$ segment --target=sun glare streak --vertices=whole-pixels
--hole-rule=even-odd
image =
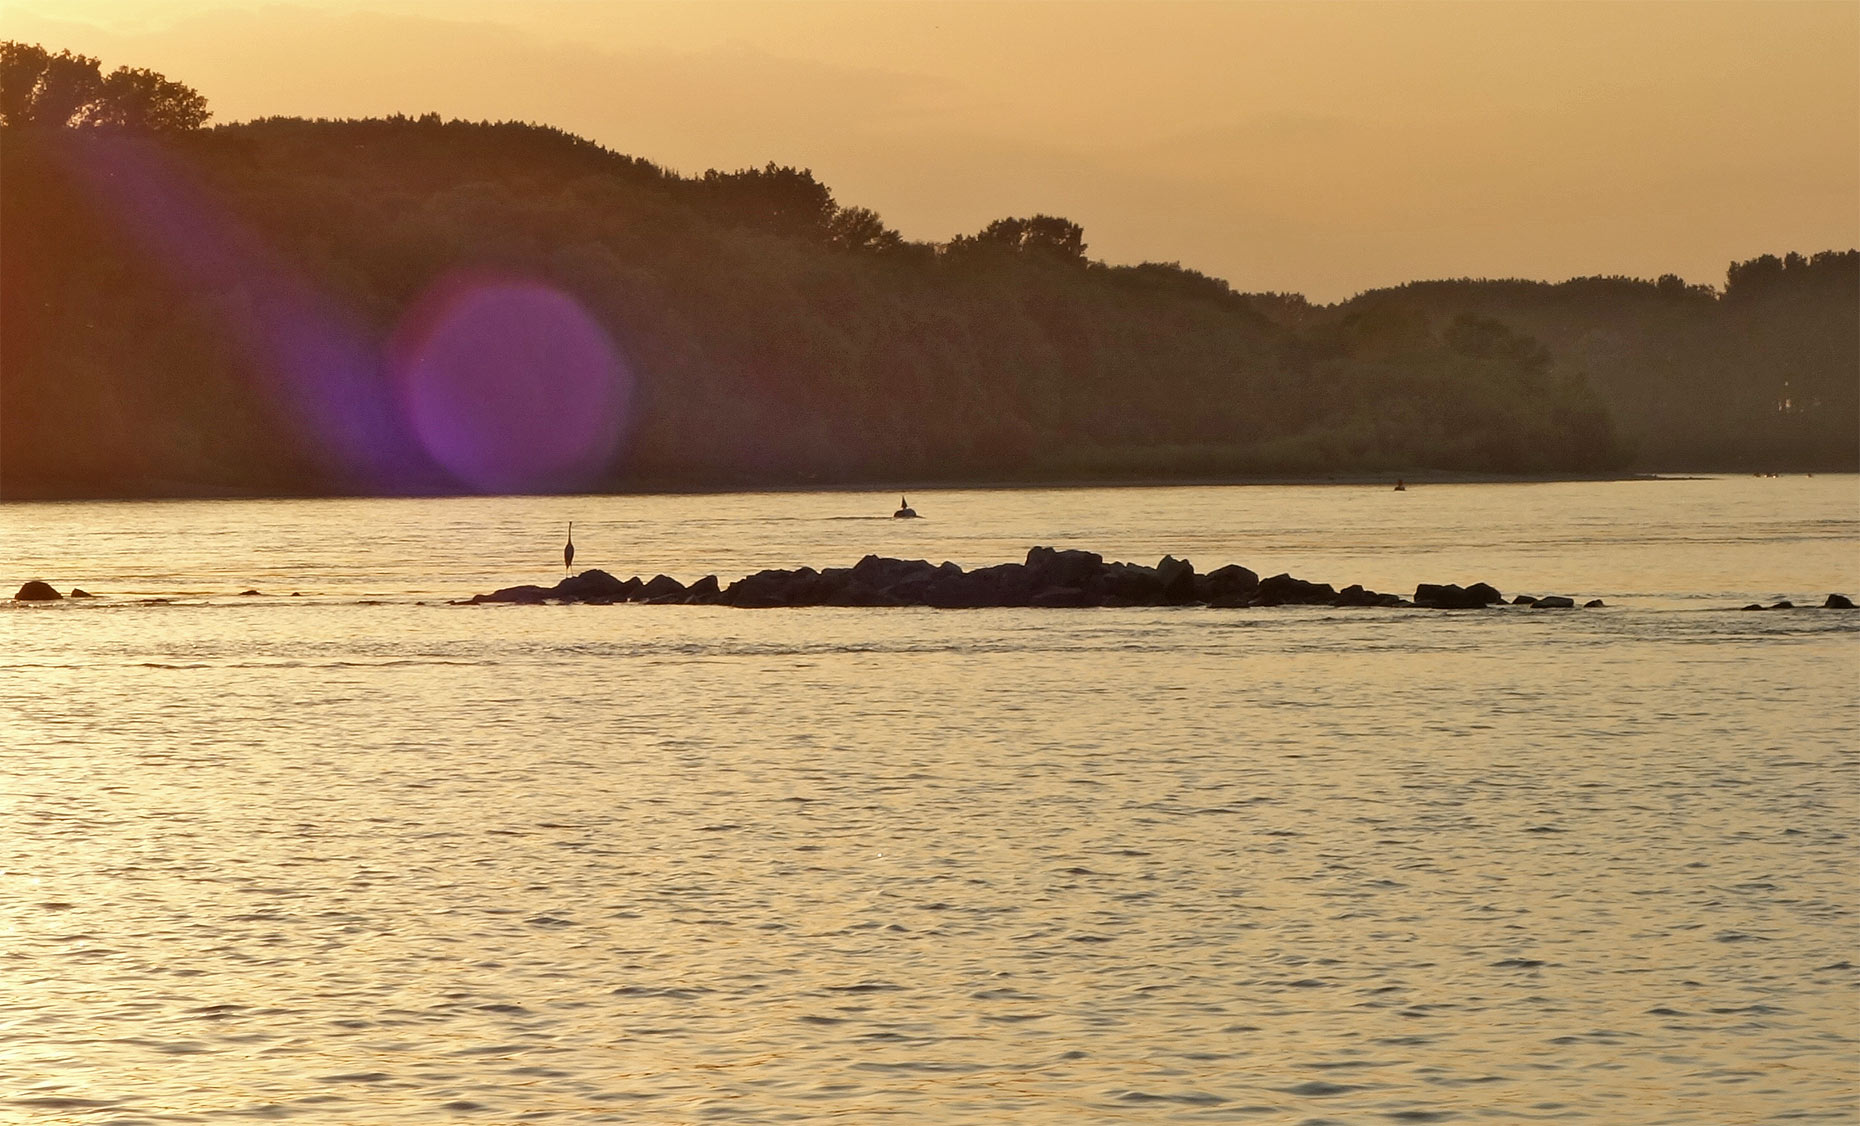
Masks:
[[[274,402],[291,416],[309,450],[324,458],[338,482],[350,488],[392,492],[420,489],[432,481],[432,470],[409,435],[380,374],[380,361],[364,327],[278,262],[259,237],[215,205],[152,145],[128,139],[72,137],[59,148],[63,163],[77,186],[95,201],[101,214],[165,272],[187,299],[208,310],[222,336],[235,344]]]

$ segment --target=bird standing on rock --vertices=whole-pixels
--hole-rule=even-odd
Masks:
[[[568,526],[568,537],[563,552],[565,570],[572,573],[572,565],[575,553],[575,549],[572,539],[572,520]]]

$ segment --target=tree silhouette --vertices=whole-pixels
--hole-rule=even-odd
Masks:
[[[769,162],[763,169],[747,169],[726,173],[711,168],[698,183],[714,209],[735,222],[820,241],[827,238],[837,209],[829,189],[814,178],[811,172]]]
[[[851,250],[872,251],[895,250],[903,245],[903,239],[898,232],[887,227],[876,212],[862,207],[840,208],[834,215],[829,225],[831,240],[834,244]]]
[[[951,242],[951,249],[959,252],[973,250],[998,250],[1024,254],[1048,256],[1061,260],[1083,262],[1086,245],[1083,240],[1083,227],[1067,219],[1040,214],[1029,218],[1006,218],[995,220],[975,236],[961,236]]]
[[[205,97],[189,87],[145,68],[122,67],[104,77],[98,59],[65,50],[53,55],[40,45],[6,41],[0,44],[0,125],[15,127],[91,127],[157,132],[181,132],[199,128],[210,116]]]

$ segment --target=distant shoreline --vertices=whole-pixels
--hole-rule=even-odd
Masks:
[[[623,488],[565,493],[506,494],[516,496],[650,496],[813,493],[893,493],[973,491],[1302,486],[1374,487],[1392,489],[1397,482],[1412,486],[1709,480],[1728,477],[1769,476],[1737,470],[1580,474],[1545,473],[1513,475],[1435,471],[1289,476],[1010,480],[930,480],[859,482],[778,482],[772,483],[640,481]],[[148,489],[104,494],[84,491],[33,488],[20,495],[0,491],[0,504],[230,500],[389,499],[448,499],[487,495],[464,492],[396,493],[272,492],[162,481],[149,483]],[[1853,475],[1854,470],[1819,470],[1826,476]],[[1814,472],[1777,473],[1781,477],[1815,476]]]

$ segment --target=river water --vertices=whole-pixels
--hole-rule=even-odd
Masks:
[[[1860,480],[1829,477],[1552,484],[913,492],[918,522],[886,519],[897,497],[859,494],[26,504],[0,506],[0,581],[39,577],[101,597],[0,610],[0,1121],[28,1123],[311,1122],[1446,1122],[1723,1123],[1856,1120],[1860,991],[1855,916],[1860,613],[1733,610],[1746,602],[1860,594]],[[1596,610],[985,610],[447,605],[498,586],[553,581],[571,518],[582,567],[732,579],[765,566],[848,565],[867,552],[984,566],[1050,543],[1145,563],[1174,555],[1398,592],[1434,580],[1607,601]]]

